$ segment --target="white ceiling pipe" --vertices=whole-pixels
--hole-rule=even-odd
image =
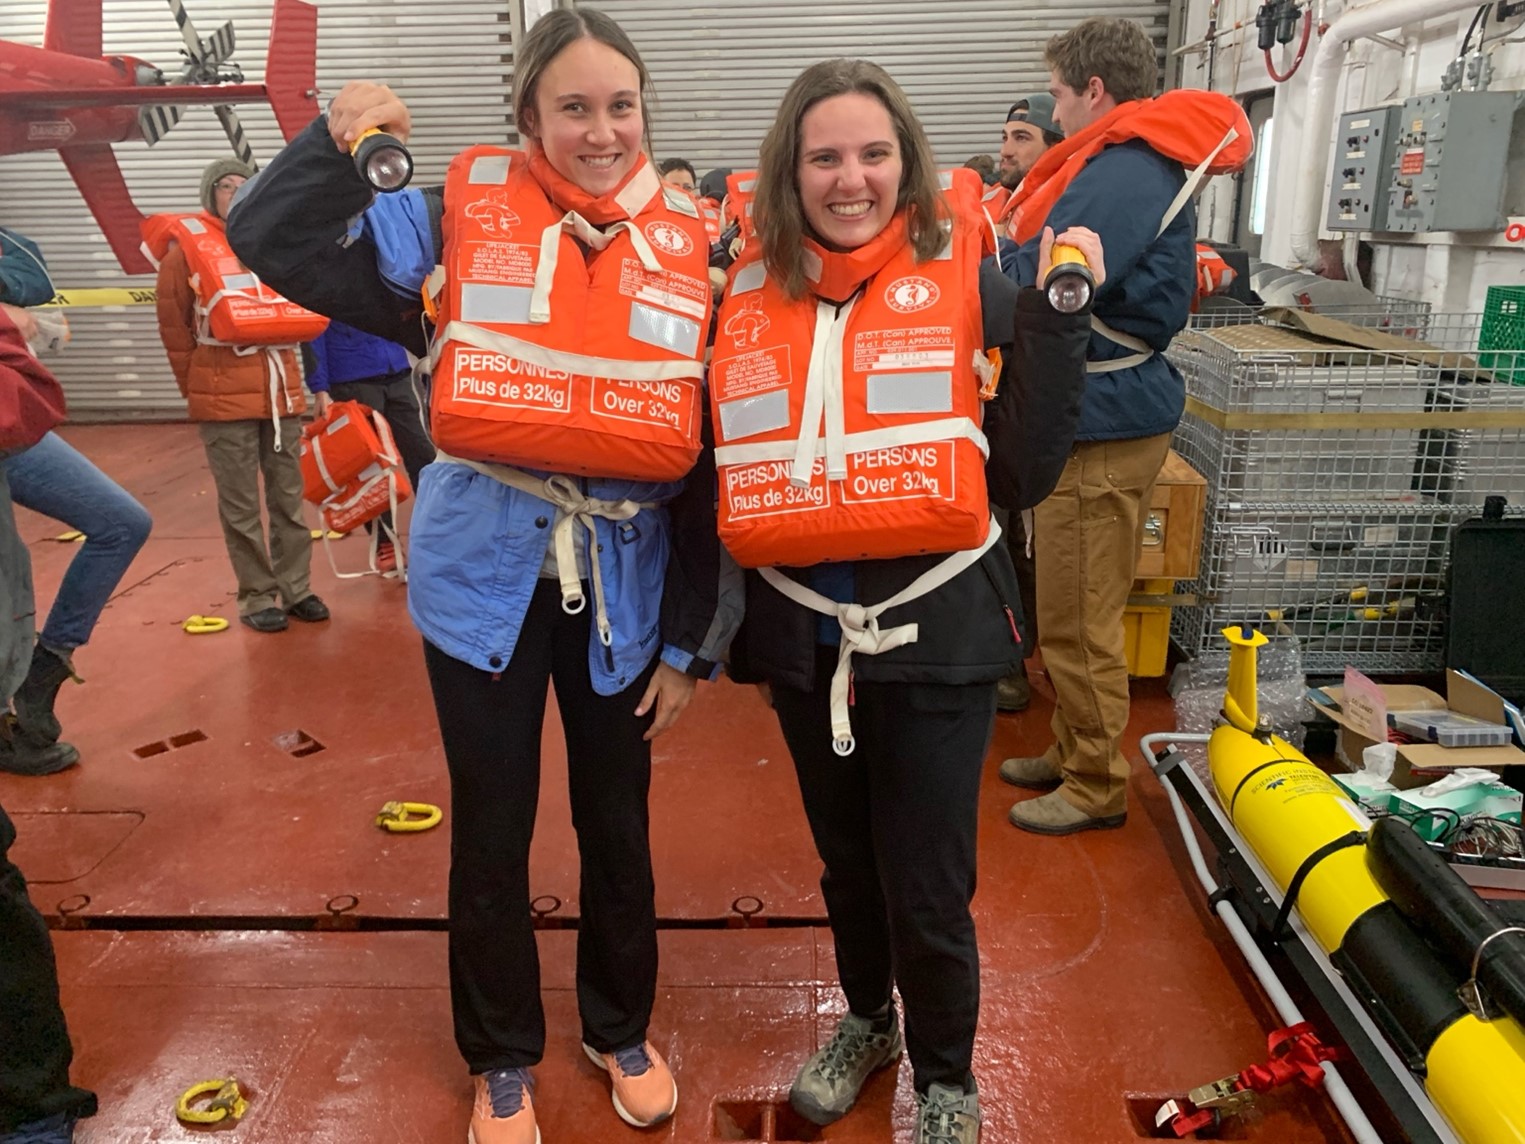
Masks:
[[[1326,164],[1334,120],[1333,102],[1346,45],[1353,40],[1415,22],[1477,7],[1479,0],[1378,0],[1343,13],[1326,29],[1313,59],[1304,119],[1306,145],[1303,150],[1308,159],[1301,172],[1294,197],[1291,234],[1292,251],[1296,262],[1310,269],[1318,264],[1317,242],[1323,196],[1327,175]]]

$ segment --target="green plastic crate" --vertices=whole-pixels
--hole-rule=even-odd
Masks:
[[[1479,365],[1494,370],[1498,381],[1525,386],[1525,286],[1493,286],[1488,288],[1483,319],[1479,337]]]

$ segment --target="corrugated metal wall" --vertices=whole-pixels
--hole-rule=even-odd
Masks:
[[[394,86],[413,113],[413,149],[420,179],[439,182],[450,157],[466,145],[510,138],[508,95],[512,70],[509,0],[435,0],[425,3],[390,0],[319,0],[318,80],[323,103],[349,79],[378,79]],[[73,416],[82,419],[183,416],[184,409],[159,340],[152,306],[69,310],[74,343],[49,361],[65,385]],[[125,277],[55,153],[44,153],[0,157],[0,222],[40,242],[59,288],[152,285],[152,277]],[[199,173],[208,160],[231,153],[211,107],[197,107],[154,149],[137,142],[115,148],[138,207],[146,213],[196,208]],[[104,49],[147,58],[170,73],[178,67],[181,39],[165,0],[104,0]],[[224,20],[233,20],[238,39],[236,59],[252,82],[263,77],[271,7],[269,0],[186,0],[199,34],[209,37]],[[47,0],[0,0],[0,37],[41,45]],[[238,111],[258,159],[266,161],[283,143],[268,105],[243,105]]]
[[[869,58],[886,68],[907,92],[943,164],[955,165],[978,153],[998,154],[1001,124],[1007,107],[1021,95],[1047,89],[1049,76],[1042,60],[1046,40],[1092,14],[1137,19],[1165,46],[1169,0],[1033,0],[1025,5],[1004,0],[743,0],[693,5],[677,0],[590,0],[590,4],[615,17],[632,37],[652,74],[655,88],[653,143],[658,157],[683,156],[701,173],[716,166],[750,167],[783,93],[805,65],[838,56]]]
[[[700,168],[750,165],[786,85],[811,61],[841,55],[866,56],[884,65],[908,91],[943,162],[953,164],[979,152],[996,153],[1001,116],[1014,97],[1047,86],[1041,51],[1049,36],[1094,13],[1139,19],[1164,44],[1169,0],[1049,0],[1020,7],[1007,0],[857,0],[826,5],[814,0],[735,0],[697,7],[664,0],[605,0],[597,4],[627,27],[653,73],[656,96],[653,111],[657,156],[684,155]],[[454,152],[473,143],[510,138],[510,0],[319,0],[318,78],[325,102],[348,79],[371,78],[391,83],[412,108],[419,179],[437,181]],[[184,408],[163,355],[151,306],[70,310],[74,342],[51,362],[69,393],[73,415],[82,419],[181,416]],[[151,279],[124,277],[55,154],[0,156],[0,220],[41,243],[60,288],[151,285]],[[196,107],[158,146],[118,145],[118,158],[141,210],[194,209],[200,169],[229,149],[211,107]],[[163,0],[104,0],[104,50],[134,54],[172,71],[179,59],[179,33]],[[187,6],[203,37],[231,18],[238,34],[237,60],[252,81],[262,77],[269,26],[270,0],[188,0]],[[0,0],[0,36],[41,44],[47,0]],[[258,157],[266,160],[282,143],[269,107],[250,104],[238,110]]]

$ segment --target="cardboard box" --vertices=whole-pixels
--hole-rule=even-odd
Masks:
[[[1525,752],[1515,745],[1447,748],[1434,743],[1397,744],[1397,759],[1391,783],[1401,791],[1425,786],[1458,767],[1479,767],[1497,772],[1504,767],[1525,765]],[[1503,700],[1496,692],[1452,669],[1447,672],[1447,697],[1443,697],[1427,688],[1411,685],[1382,685],[1387,710],[1449,710],[1493,722],[1507,724]],[[1314,703],[1320,711],[1340,726],[1339,750],[1351,769],[1360,769],[1364,749],[1376,741],[1356,729],[1350,716],[1342,710],[1344,688],[1332,685],[1321,690],[1336,706]]]

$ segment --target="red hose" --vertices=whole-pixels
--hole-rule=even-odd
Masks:
[[[1303,29],[1300,43],[1290,69],[1284,74],[1279,74],[1274,67],[1269,49],[1265,50],[1265,63],[1269,76],[1277,83],[1284,83],[1296,74],[1305,55],[1310,39],[1312,23],[1312,7],[1311,2],[1304,12]]]

